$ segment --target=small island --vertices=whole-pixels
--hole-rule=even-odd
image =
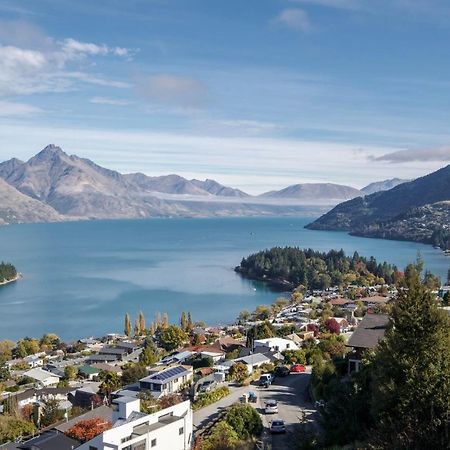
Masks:
[[[275,288],[293,289],[300,285],[308,289],[327,289],[332,286],[342,286],[352,284],[360,285],[387,284],[394,284],[399,275],[397,268],[385,262],[379,264],[374,257],[364,258],[356,252],[351,256],[347,256],[343,250],[332,250],[327,253],[293,247],[275,247],[258,252],[242,259],[241,264],[235,268],[236,272],[249,279],[266,282]]]
[[[0,265],[0,285],[2,285],[10,283],[18,280],[20,276],[15,267],[15,266],[10,263],[1,262]]]

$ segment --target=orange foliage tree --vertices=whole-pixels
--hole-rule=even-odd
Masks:
[[[92,439],[98,435],[111,428],[112,424],[108,421],[101,418],[93,418],[91,419],[82,420],[78,422],[66,432],[66,435],[70,437],[78,440],[82,442],[86,442]]]

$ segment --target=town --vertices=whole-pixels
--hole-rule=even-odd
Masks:
[[[259,305],[254,312],[242,311],[234,325],[215,327],[194,321],[190,313],[183,312],[176,324],[170,323],[167,314],[159,314],[147,325],[143,312],[139,312],[133,328],[130,315],[125,316],[123,333],[112,333],[102,337],[87,337],[66,344],[53,334],[46,334],[40,339],[24,338],[16,342],[0,341],[0,449],[85,450],[112,448],[124,450],[156,448],[212,450],[228,443],[228,448],[288,448],[293,435],[299,443],[320,433],[319,416],[327,414],[331,405],[329,380],[338,369],[345,378],[357,374],[365,357],[381,340],[389,326],[393,301],[400,293],[397,285],[372,283],[366,286],[352,285],[309,290],[301,286],[277,299],[271,306]],[[429,286],[440,309],[450,311],[450,285],[438,286]]]

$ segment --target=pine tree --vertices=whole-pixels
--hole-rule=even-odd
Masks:
[[[185,331],[186,331],[187,325],[186,313],[184,311],[181,313],[180,324],[181,328]]]
[[[373,359],[373,396],[372,407],[377,429],[375,433],[375,445],[381,448],[414,449],[432,448],[437,449],[448,448],[450,424],[450,319],[437,306],[433,295],[420,281],[420,265],[409,266],[406,271],[405,287],[401,289],[392,311],[392,327],[388,330]]]
[[[139,314],[138,318],[139,322],[139,326],[140,334],[143,334],[145,331],[145,319],[144,315],[142,311],[140,311]]]
[[[127,312],[125,316],[124,327],[124,332],[126,336],[131,336],[131,322],[130,317],[128,313]]]
[[[155,321],[156,329],[160,328],[162,323],[161,314],[160,312],[157,312],[155,317]]]

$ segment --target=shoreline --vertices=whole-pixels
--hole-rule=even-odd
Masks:
[[[13,278],[9,280],[7,280],[0,282],[0,286],[6,285],[17,281],[22,278],[22,274],[21,273],[17,273],[16,277]]]

